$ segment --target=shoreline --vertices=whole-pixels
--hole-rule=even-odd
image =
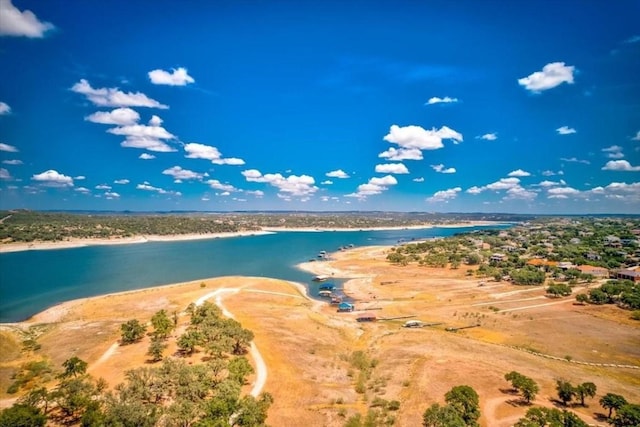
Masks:
[[[45,241],[8,243],[0,244],[0,254],[34,250],[46,250],[67,249],[92,246],[131,244],[137,244],[151,242],[165,242],[199,240],[236,237],[258,236],[280,232],[352,232],[375,231],[411,230],[438,228],[462,228],[508,224],[504,222],[488,221],[473,221],[464,223],[442,224],[432,224],[382,227],[348,228],[324,228],[302,227],[298,228],[286,227],[264,227],[260,230],[198,234],[158,235],[142,235],[130,237],[101,239],[97,238],[74,238],[62,241],[50,242]]]

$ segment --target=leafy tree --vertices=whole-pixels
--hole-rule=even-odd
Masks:
[[[577,295],[576,296],[576,301],[581,304],[585,304],[585,303],[589,302],[589,297],[587,294],[581,293]]]
[[[467,426],[476,426],[480,416],[479,403],[479,397],[476,391],[472,387],[465,385],[455,386],[445,394],[445,400],[452,408],[456,410]]]
[[[575,388],[575,394],[579,397],[582,406],[586,406],[584,401],[587,396],[592,398],[595,396],[597,388],[595,384],[591,382],[586,382],[579,385]]]
[[[166,338],[174,327],[174,323],[169,317],[166,311],[163,309],[154,314],[151,319],[151,322],[154,329],[154,335],[155,335],[161,338]]]
[[[75,378],[86,373],[88,364],[76,356],[73,357],[64,361],[62,365],[65,370],[60,374],[60,378],[67,378],[71,377]]]
[[[466,427],[466,424],[459,413],[452,407],[448,405],[442,406],[436,403],[435,403],[424,412],[423,417],[423,427]]]
[[[505,380],[510,381],[513,389],[523,394],[522,396],[526,403],[530,403],[534,399],[538,392],[539,388],[535,381],[530,378],[523,375],[515,371],[511,371],[505,375]]]
[[[246,376],[250,374],[254,371],[252,367],[249,363],[246,358],[242,357],[236,357],[230,361],[228,365],[229,379],[233,381],[237,381],[240,385],[244,384]]]
[[[162,360],[164,351],[168,346],[162,339],[157,336],[153,336],[151,340],[149,348],[147,352],[153,362],[157,362]]]
[[[618,427],[637,427],[640,423],[640,405],[636,404],[626,404],[619,408],[615,416],[612,421],[613,426]]]
[[[604,408],[609,410],[608,417],[611,418],[612,412],[615,408],[616,411],[628,403],[623,396],[616,394],[610,393],[606,393],[599,401],[600,405]]]
[[[559,399],[563,402],[564,406],[567,406],[570,401],[576,396],[576,391],[574,387],[569,382],[562,380],[557,380],[556,387]]]
[[[559,296],[567,296],[571,294],[572,290],[570,286],[566,284],[561,283],[557,284],[553,283],[555,284],[550,284],[546,291],[547,294],[558,297]]]
[[[179,337],[177,341],[177,345],[180,351],[185,354],[190,355],[195,352],[196,348],[200,341],[199,334],[195,331],[187,331]]]
[[[237,416],[234,423],[239,426],[264,426],[267,416],[267,412],[273,401],[273,397],[268,393],[262,393],[258,399],[257,399],[252,396],[246,396],[241,399],[239,406],[236,412]]]
[[[587,427],[587,424],[572,412],[566,410],[562,411],[554,408],[534,407],[528,410],[524,418],[521,418],[513,427],[543,427],[547,426],[552,427]]]
[[[132,319],[121,325],[121,340],[122,344],[129,344],[137,342],[143,338],[146,331],[146,326],[141,324],[137,319]]]
[[[0,426],[5,427],[43,427],[46,423],[46,416],[42,413],[40,409],[34,406],[23,404],[14,404],[14,405],[1,411],[0,412]]]

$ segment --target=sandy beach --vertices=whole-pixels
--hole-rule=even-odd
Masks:
[[[253,231],[229,232],[220,233],[198,234],[162,235],[149,235],[130,237],[107,239],[71,239],[55,242],[43,242],[43,241],[24,243],[7,243],[0,245],[0,253],[14,252],[32,250],[47,250],[73,248],[89,246],[135,244],[151,242],[163,242],[212,239],[238,237],[270,234],[273,232],[266,230],[251,230]]]

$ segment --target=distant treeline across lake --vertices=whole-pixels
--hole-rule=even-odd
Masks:
[[[280,232],[272,234],[217,239],[96,246],[66,249],[24,251],[0,254],[0,322],[21,321],[58,303],[79,298],[221,276],[260,276],[295,281],[312,287],[311,275],[296,268],[297,264],[316,258],[320,251],[334,252],[345,246],[392,245],[399,241],[450,236],[458,233],[490,228],[508,228],[508,225],[474,227],[414,229],[375,231]]]

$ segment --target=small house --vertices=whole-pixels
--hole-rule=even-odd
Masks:
[[[354,305],[346,302],[341,302],[338,306],[338,312],[351,312],[355,309]]]
[[[372,313],[365,313],[358,315],[356,319],[359,322],[375,322],[377,319],[376,315]]]

